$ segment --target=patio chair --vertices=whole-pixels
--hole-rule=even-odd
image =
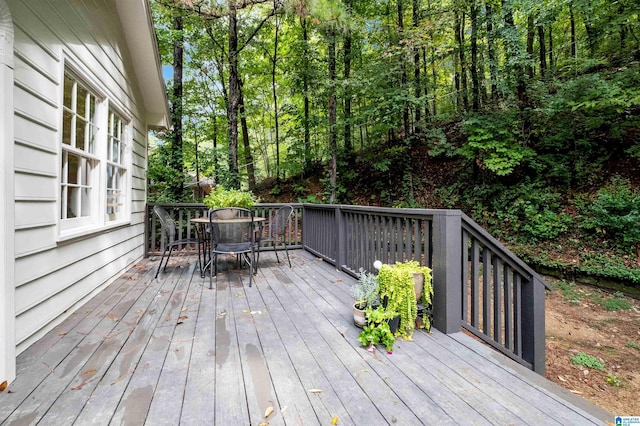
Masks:
[[[153,209],[154,213],[158,216],[161,224],[162,230],[165,240],[162,257],[154,278],[156,279],[162,267],[163,260],[164,260],[166,254],[166,259],[163,271],[166,272],[166,267],[174,248],[180,246],[195,244],[198,251],[198,266],[202,271],[201,251],[200,249],[201,239],[197,238],[189,238],[176,239],[177,235],[176,225],[173,219],[166,209],[156,204]]]
[[[263,243],[272,243],[275,251],[277,262],[280,263],[278,253],[278,245],[282,244],[286,253],[289,265],[291,268],[291,263],[287,247],[288,241],[286,241],[287,231],[293,212],[293,207],[290,205],[286,205],[279,208],[270,222],[265,227],[264,236],[261,235],[257,244],[258,248],[257,260],[256,265],[259,265],[260,249]]]
[[[233,208],[236,212],[235,216],[227,219],[225,213],[233,209],[227,208],[222,208],[209,211],[209,235],[210,239],[209,254],[209,259],[205,268],[210,267],[210,290],[212,286],[213,275],[217,275],[217,263],[218,255],[236,255],[238,261],[246,263],[249,267],[249,287],[251,287],[255,261],[255,244],[254,219],[252,211],[244,208]]]

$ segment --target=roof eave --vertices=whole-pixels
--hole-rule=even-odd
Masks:
[[[169,106],[165,83],[162,73],[162,67],[150,8],[147,0],[116,0],[115,3],[133,64],[138,85],[142,94],[146,117],[146,123],[150,128],[159,129],[170,129],[170,117]]]

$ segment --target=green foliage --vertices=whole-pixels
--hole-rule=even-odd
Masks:
[[[388,352],[392,351],[395,337],[391,331],[388,321],[397,315],[393,311],[386,309],[381,306],[376,307],[375,309],[370,306],[365,311],[365,316],[367,323],[364,327],[358,338],[363,346],[374,346],[378,344],[383,344]]]
[[[378,278],[375,274],[367,272],[361,267],[358,274],[358,280],[351,289],[356,303],[359,309],[362,309],[367,306],[372,306],[378,297]]]
[[[483,116],[470,117],[463,122],[464,129],[468,136],[468,142],[458,150],[459,154],[478,163],[482,167],[486,168],[499,176],[511,175],[515,168],[535,155],[534,151],[518,141],[521,137],[517,129],[518,121],[513,113],[506,113]]]
[[[608,311],[630,310],[634,307],[629,301],[623,298],[619,296],[610,297],[603,300],[602,303],[603,308]]]
[[[627,342],[625,345],[626,347],[638,350],[640,350],[640,344],[638,344],[634,342]]]
[[[579,204],[583,217],[580,225],[583,229],[593,231],[604,237],[613,239],[618,246],[629,249],[634,247],[640,240],[640,192],[631,188],[628,181],[616,177],[606,186],[599,191],[597,197],[591,200],[582,200]]]
[[[583,352],[580,352],[575,355],[573,355],[570,359],[573,364],[601,371],[604,371],[605,365],[603,361],[591,355],[587,354]]]
[[[203,202],[208,208],[213,209],[228,207],[237,207],[249,209],[259,202],[259,198],[254,196],[251,192],[232,189],[227,189],[222,186],[219,186],[214,189],[204,198]]]
[[[421,302],[425,305],[432,304],[433,290],[430,268],[420,266],[417,261],[408,261],[406,262],[399,262],[393,265],[383,264],[378,273],[379,291],[380,299],[387,302],[386,308],[400,315],[400,324],[397,334],[406,338],[410,338],[415,327],[415,323],[417,316],[417,303],[415,293],[413,275],[415,273],[422,273],[424,277],[423,293]]]
[[[564,299],[570,303],[574,305],[579,305],[582,297],[583,293],[575,288],[575,282],[567,282],[563,280],[558,283],[558,286],[562,293]]]
[[[621,380],[617,377],[611,373],[609,373],[606,380],[608,384],[612,385],[610,386],[618,387],[622,386]]]

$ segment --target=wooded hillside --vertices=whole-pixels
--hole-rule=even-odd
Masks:
[[[198,180],[205,176],[231,187],[269,188],[268,193],[276,197],[288,188],[300,196],[330,202],[461,208],[533,263],[548,267],[562,266],[580,273],[596,272],[631,283],[640,283],[640,181],[640,4],[635,0],[392,0],[315,0],[270,1],[156,0],[152,1],[164,63],[174,71],[169,86],[174,118],[174,132],[159,136],[158,147],[151,153],[149,176],[152,196],[160,200],[185,200],[183,184],[189,172]],[[309,178],[320,172],[321,192],[309,194]]]

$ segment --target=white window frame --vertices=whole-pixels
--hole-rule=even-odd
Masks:
[[[132,167],[131,150],[133,140],[131,132],[132,120],[111,102],[108,109],[106,153],[105,160],[105,186],[103,191],[105,198],[105,207],[103,210],[105,214],[105,222],[110,224],[130,220],[131,193],[132,189],[131,184],[131,171]],[[120,183],[119,194],[110,196],[109,191],[116,189],[111,187],[109,171],[110,166],[117,169],[122,173],[119,183]],[[116,119],[119,121],[120,127],[118,135],[111,133]],[[119,146],[117,159],[113,152],[115,140]]]
[[[97,84],[71,60],[64,60],[61,100],[58,173],[60,173],[58,187],[58,206],[59,240],[64,240],[84,234],[88,234],[131,222],[131,151],[132,141],[131,132],[132,120],[127,114],[105,95],[105,91],[99,89]],[[77,115],[73,109],[78,90],[73,90],[72,110],[65,106],[66,77],[73,79],[74,89],[78,83],[95,98],[95,110],[88,126],[84,136],[86,145],[90,139],[90,132],[93,132],[93,149],[74,146]],[[109,131],[109,120],[112,113],[117,115],[122,124],[118,142],[124,148],[119,150],[119,162],[110,161],[108,150],[112,136]],[[118,199],[119,209],[110,209],[111,201],[108,196],[108,166],[115,166],[121,174],[120,188],[122,192]],[[80,207],[84,201],[91,212],[83,216],[81,211],[76,213],[76,217],[67,217],[68,211],[67,206],[69,190],[80,192]],[[77,156],[83,164],[77,177],[68,179],[69,156]],[[87,163],[92,163],[93,167],[85,167]],[[71,128],[65,131],[64,125]]]

